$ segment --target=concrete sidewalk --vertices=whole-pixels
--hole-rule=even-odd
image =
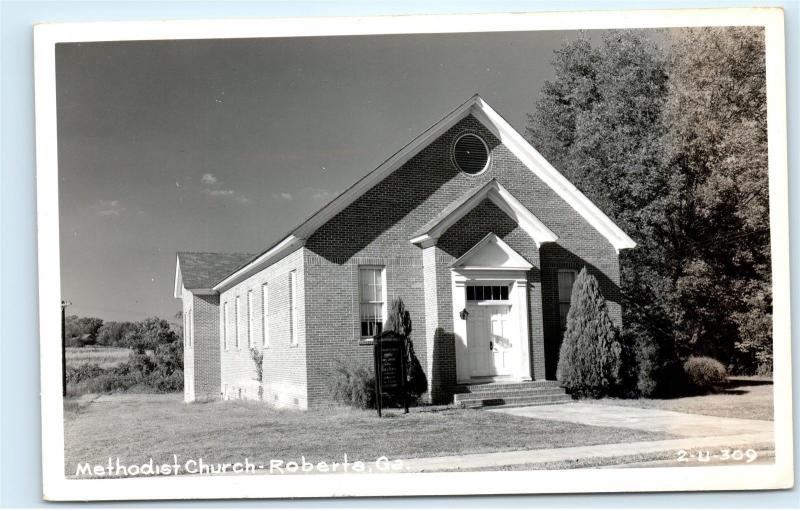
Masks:
[[[674,451],[677,464],[679,450],[691,451],[695,449],[728,448],[736,448],[745,449],[773,442],[772,433],[749,433],[736,435],[701,437],[652,441],[558,448],[505,452],[407,459],[403,461],[402,472],[428,472],[448,470],[471,470],[535,464],[539,463],[572,461],[593,458],[604,458]]]
[[[625,428],[669,434],[685,438],[650,441],[505,452],[408,459],[404,461],[403,472],[419,472],[449,470],[488,469],[513,466],[648,454],[675,451],[675,465],[683,463],[677,461],[679,451],[684,450],[737,448],[743,450],[754,447],[774,444],[773,422],[691,414],[657,409],[649,409],[582,402],[564,404],[490,409],[485,412],[603,427]]]
[[[584,425],[632,429],[670,434],[685,437],[702,437],[737,435],[753,433],[773,434],[773,421],[741,419],[693,414],[664,410],[600,404],[585,402],[574,402],[566,404],[496,409],[488,410],[493,413],[501,413],[538,419],[577,423]]]

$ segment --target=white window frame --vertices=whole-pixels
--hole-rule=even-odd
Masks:
[[[238,350],[242,349],[241,348],[240,331],[239,326],[241,310],[241,298],[238,294],[235,299],[234,312],[234,332],[235,348]]]
[[[290,346],[297,346],[299,343],[298,338],[297,325],[298,321],[297,314],[297,274],[296,270],[289,271],[289,310]]]
[[[261,285],[261,345],[265,348],[269,348],[269,283],[265,283]]]
[[[369,339],[373,336],[366,336],[362,335],[361,322],[362,324],[361,311],[361,307],[362,303],[377,303],[375,302],[363,302],[362,299],[362,279],[361,281],[362,270],[377,270],[380,272],[381,286],[381,298],[382,332],[387,319],[387,296],[386,273],[386,269],[384,266],[376,265],[359,265],[358,270],[357,283],[358,287],[357,291],[358,295],[358,308],[357,312],[358,326],[358,334],[361,339]]]
[[[229,306],[227,300],[223,304],[223,308],[222,313],[223,317],[222,324],[222,331],[223,347],[226,352],[229,348],[228,335]]]
[[[253,313],[253,292],[250,288],[247,293],[247,341],[248,349],[253,347],[252,336],[253,338],[253,324],[254,320]]]
[[[561,309],[562,305],[566,304],[571,308],[571,296],[572,288],[570,288],[570,293],[566,300],[563,300],[561,296],[560,276],[563,274],[572,274],[573,287],[577,277],[578,270],[573,269],[559,269],[557,277],[557,292],[558,294],[557,298],[558,303],[559,323],[560,329],[562,333],[566,330],[566,318],[563,325],[561,323]]]

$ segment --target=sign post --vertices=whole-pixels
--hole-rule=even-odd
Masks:
[[[408,413],[408,404],[406,384],[406,370],[405,337],[392,331],[387,331],[375,336],[373,344],[374,350],[374,357],[376,404],[378,416],[382,417],[383,394],[389,394],[402,401],[405,413]]]

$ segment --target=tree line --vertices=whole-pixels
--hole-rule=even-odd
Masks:
[[[643,30],[610,31],[595,39],[585,34],[554,52],[555,79],[547,81],[528,119],[527,138],[551,162],[638,243],[637,248],[620,253],[623,320],[620,342],[639,358],[638,365],[654,375],[649,388],[640,389],[643,394],[654,395],[668,382],[669,368],[694,356],[712,357],[737,374],[772,373],[772,307],[767,156],[766,93],[764,30],[744,27],[669,30],[660,34],[664,44],[655,44]]]
[[[68,347],[98,346],[132,348],[140,345],[149,350],[155,349],[158,345],[171,343],[182,338],[182,327],[180,323],[180,312],[175,316],[179,323],[173,323],[161,318],[153,317],[140,321],[107,321],[94,317],[80,317],[76,315],[70,315],[65,318],[65,342]]]

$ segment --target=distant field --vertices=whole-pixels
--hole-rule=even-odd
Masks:
[[[126,348],[91,346],[80,348],[66,348],[66,362],[68,367],[77,367],[84,364],[95,364],[107,369],[127,360],[131,349]]]

